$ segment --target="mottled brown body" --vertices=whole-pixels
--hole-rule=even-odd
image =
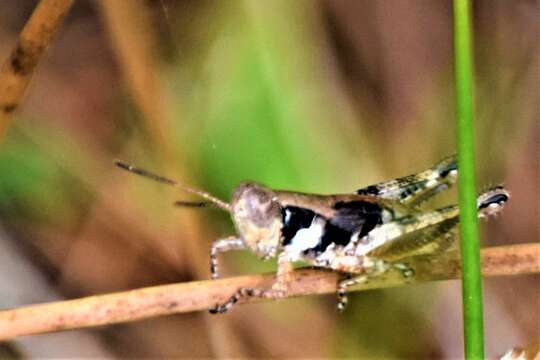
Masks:
[[[252,182],[243,183],[235,189],[230,205],[205,192],[184,187],[173,181],[121,163],[116,164],[122,168],[198,195],[230,213],[238,235],[214,241],[210,254],[212,279],[219,278],[217,256],[220,252],[248,249],[264,260],[277,257],[276,283],[269,289],[240,288],[225,304],[217,304],[211,313],[223,313],[244,296],[280,298],[286,294],[294,261],[302,261],[311,265],[327,268],[348,274],[338,285],[338,309],[343,310],[347,303],[346,290],[350,287],[391,270],[398,270],[406,277],[414,276],[414,270],[407,265],[407,259],[419,256],[437,256],[452,246],[455,242],[457,224],[459,219],[459,210],[457,204],[429,211],[420,209],[421,203],[454,184],[457,178],[457,165],[454,157],[448,157],[424,172],[369,186],[358,190],[356,194],[322,195],[270,189],[260,184]],[[479,217],[487,217],[498,213],[509,198],[508,193],[500,186],[485,192],[478,197]]]

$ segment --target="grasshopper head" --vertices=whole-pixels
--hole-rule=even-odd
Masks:
[[[281,208],[273,191],[257,183],[250,182],[241,184],[235,191],[232,198],[230,211],[237,230],[244,243],[261,258],[270,258],[276,256],[280,241],[282,222]]]

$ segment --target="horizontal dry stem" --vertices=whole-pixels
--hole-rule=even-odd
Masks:
[[[0,312],[0,340],[12,338],[17,336],[125,322],[162,315],[203,310],[226,300],[240,287],[269,287],[274,280],[274,275],[249,275],[240,277],[157,286],[72,300],[29,306]],[[482,250],[482,271],[484,276],[495,276],[540,273],[540,244],[523,244],[518,245],[487,248]],[[409,262],[416,269],[416,275],[413,279],[405,281],[400,273],[390,272],[365,284],[357,286],[354,290],[389,287],[411,283],[458,278],[460,271],[459,260],[454,257],[447,257],[434,261],[420,259]],[[315,269],[301,269],[294,272],[287,297],[336,292],[338,273]],[[264,301],[261,299],[251,299],[248,301]]]
[[[20,104],[35,69],[52,38],[73,3],[73,0],[41,0],[21,32],[16,46],[7,60],[0,69],[0,139],[2,138],[8,126],[10,117]]]

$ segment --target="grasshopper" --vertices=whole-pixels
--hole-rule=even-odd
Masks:
[[[281,298],[286,295],[294,262],[301,261],[313,266],[331,269],[348,275],[337,284],[338,311],[343,311],[348,303],[347,291],[351,286],[365,282],[392,269],[400,271],[404,277],[414,277],[414,270],[406,262],[413,257],[439,256],[455,243],[459,213],[458,205],[452,205],[429,211],[421,210],[420,205],[436,194],[447,189],[456,182],[458,172],[455,156],[451,156],[422,172],[369,186],[350,194],[322,195],[272,189],[255,182],[244,182],[235,189],[230,204],[206,192],[184,186],[176,181],[118,161],[116,165],[125,170],[159,182],[174,186],[203,198],[204,202],[178,201],[177,206],[215,206],[230,213],[238,235],[214,241],[210,251],[210,267],[212,280],[219,278],[217,254],[233,250],[250,250],[263,260],[277,258],[276,282],[269,288],[240,288],[225,302],[210,309],[210,313],[224,313],[242,298],[248,297]],[[483,218],[499,213],[509,198],[509,193],[500,185],[482,193],[477,199],[478,217]]]

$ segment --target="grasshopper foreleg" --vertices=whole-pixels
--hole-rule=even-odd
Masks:
[[[263,289],[247,287],[240,288],[225,302],[217,305],[209,310],[211,314],[223,313],[227,311],[236,303],[243,298],[250,297],[254,297],[278,299],[285,297],[291,278],[291,274],[293,269],[292,264],[287,254],[284,252],[278,256],[278,267],[276,277],[276,282],[268,289]]]

